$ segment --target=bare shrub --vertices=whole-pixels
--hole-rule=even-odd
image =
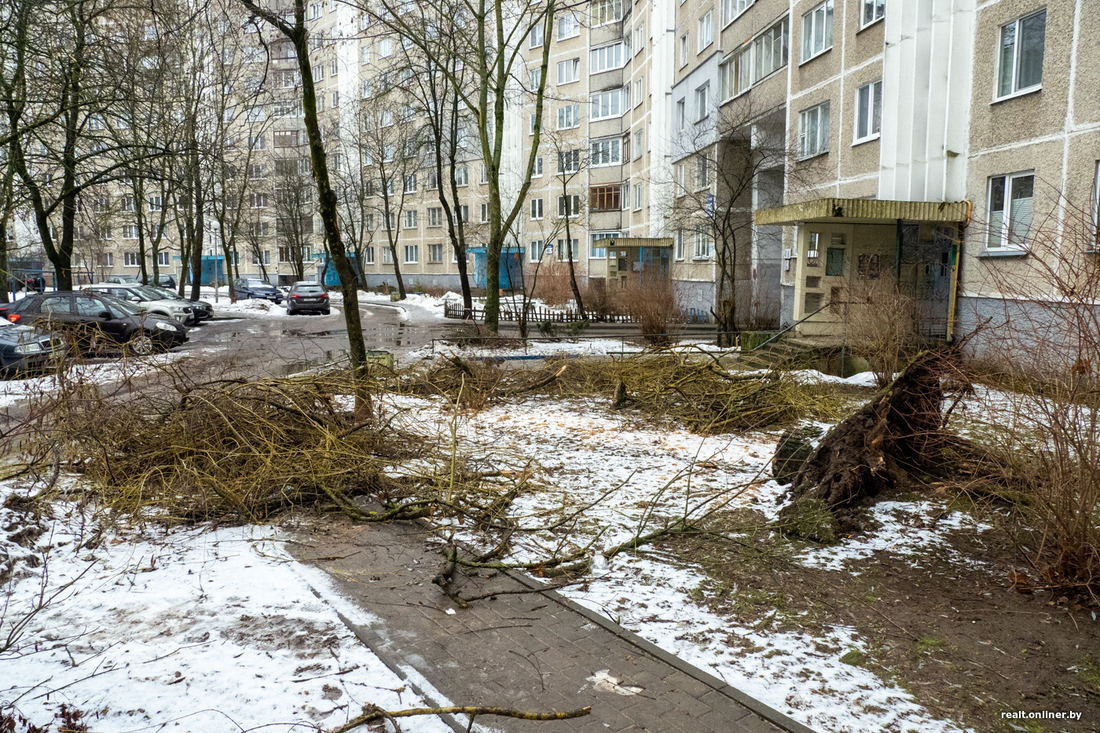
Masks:
[[[541,300],[549,306],[561,306],[572,302],[574,298],[571,286],[568,263],[555,260],[549,260],[541,265],[533,296]]]
[[[626,313],[638,319],[643,336],[649,344],[660,346],[669,345],[675,341],[673,332],[678,324],[683,323],[683,317],[677,302],[675,290],[670,280],[654,277],[644,279],[613,292],[612,296],[619,311]]]
[[[926,339],[921,335],[919,327],[919,307],[914,298],[900,292],[894,282],[877,287],[868,286],[852,293],[848,326],[848,338],[853,354],[867,360],[879,386],[885,387],[893,378],[926,344]]]
[[[1100,332],[1100,262],[1094,253],[1097,232],[1090,212],[1075,207],[1057,192],[1047,188],[1049,206],[1040,206],[1040,188],[1036,185],[1037,214],[1027,235],[1027,257],[995,266],[979,264],[989,281],[981,285],[1004,295],[995,313],[987,306],[977,356],[996,365],[1008,389],[995,392],[986,409],[999,415],[994,440],[1014,482],[1025,498],[1018,506],[1028,531],[1021,535],[1021,546],[1043,585],[1067,589],[1100,602]]]

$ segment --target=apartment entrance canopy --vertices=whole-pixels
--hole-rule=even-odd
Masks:
[[[791,225],[814,222],[824,223],[829,222],[846,224],[895,222],[899,220],[907,221],[956,223],[969,221],[970,207],[969,201],[951,202],[933,202],[838,198],[823,198],[769,209],[761,209],[754,212],[754,223],[759,226],[768,225]]]

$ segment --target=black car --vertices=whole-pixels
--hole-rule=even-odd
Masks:
[[[177,280],[171,275],[160,275],[157,280],[156,285],[158,287],[162,287],[171,289],[175,289],[177,286]]]
[[[64,334],[83,350],[92,351],[111,345],[126,345],[133,353],[142,355],[174,347],[187,341],[187,328],[173,319],[143,313],[134,306],[111,296],[87,291],[32,294],[8,307],[7,318],[12,323],[39,327]]]
[[[238,300],[245,299],[265,299],[277,304],[282,303],[282,295],[278,289],[263,280],[247,278],[238,278],[233,281],[233,289]]]
[[[51,366],[54,361],[62,359],[68,351],[68,347],[64,340],[53,336],[46,332],[0,320],[0,371],[7,377],[18,373],[39,370]]]
[[[287,312],[289,316],[305,311],[313,311],[328,315],[330,312],[329,295],[321,284],[314,282],[297,282],[290,289],[287,299]]]

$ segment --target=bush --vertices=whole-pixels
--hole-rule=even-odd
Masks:
[[[663,346],[673,343],[676,339],[673,332],[683,319],[671,281],[663,278],[647,278],[612,293],[612,299],[619,311],[624,312],[638,319],[643,336],[649,344]]]

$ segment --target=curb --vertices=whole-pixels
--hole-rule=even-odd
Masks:
[[[751,696],[655,645],[600,614],[577,603],[521,573],[511,570],[504,570],[506,574],[528,588],[541,591],[541,595],[578,614],[617,636],[647,654],[710,687],[715,691],[728,697],[767,721],[789,733],[816,733],[816,731],[780,712]]]

